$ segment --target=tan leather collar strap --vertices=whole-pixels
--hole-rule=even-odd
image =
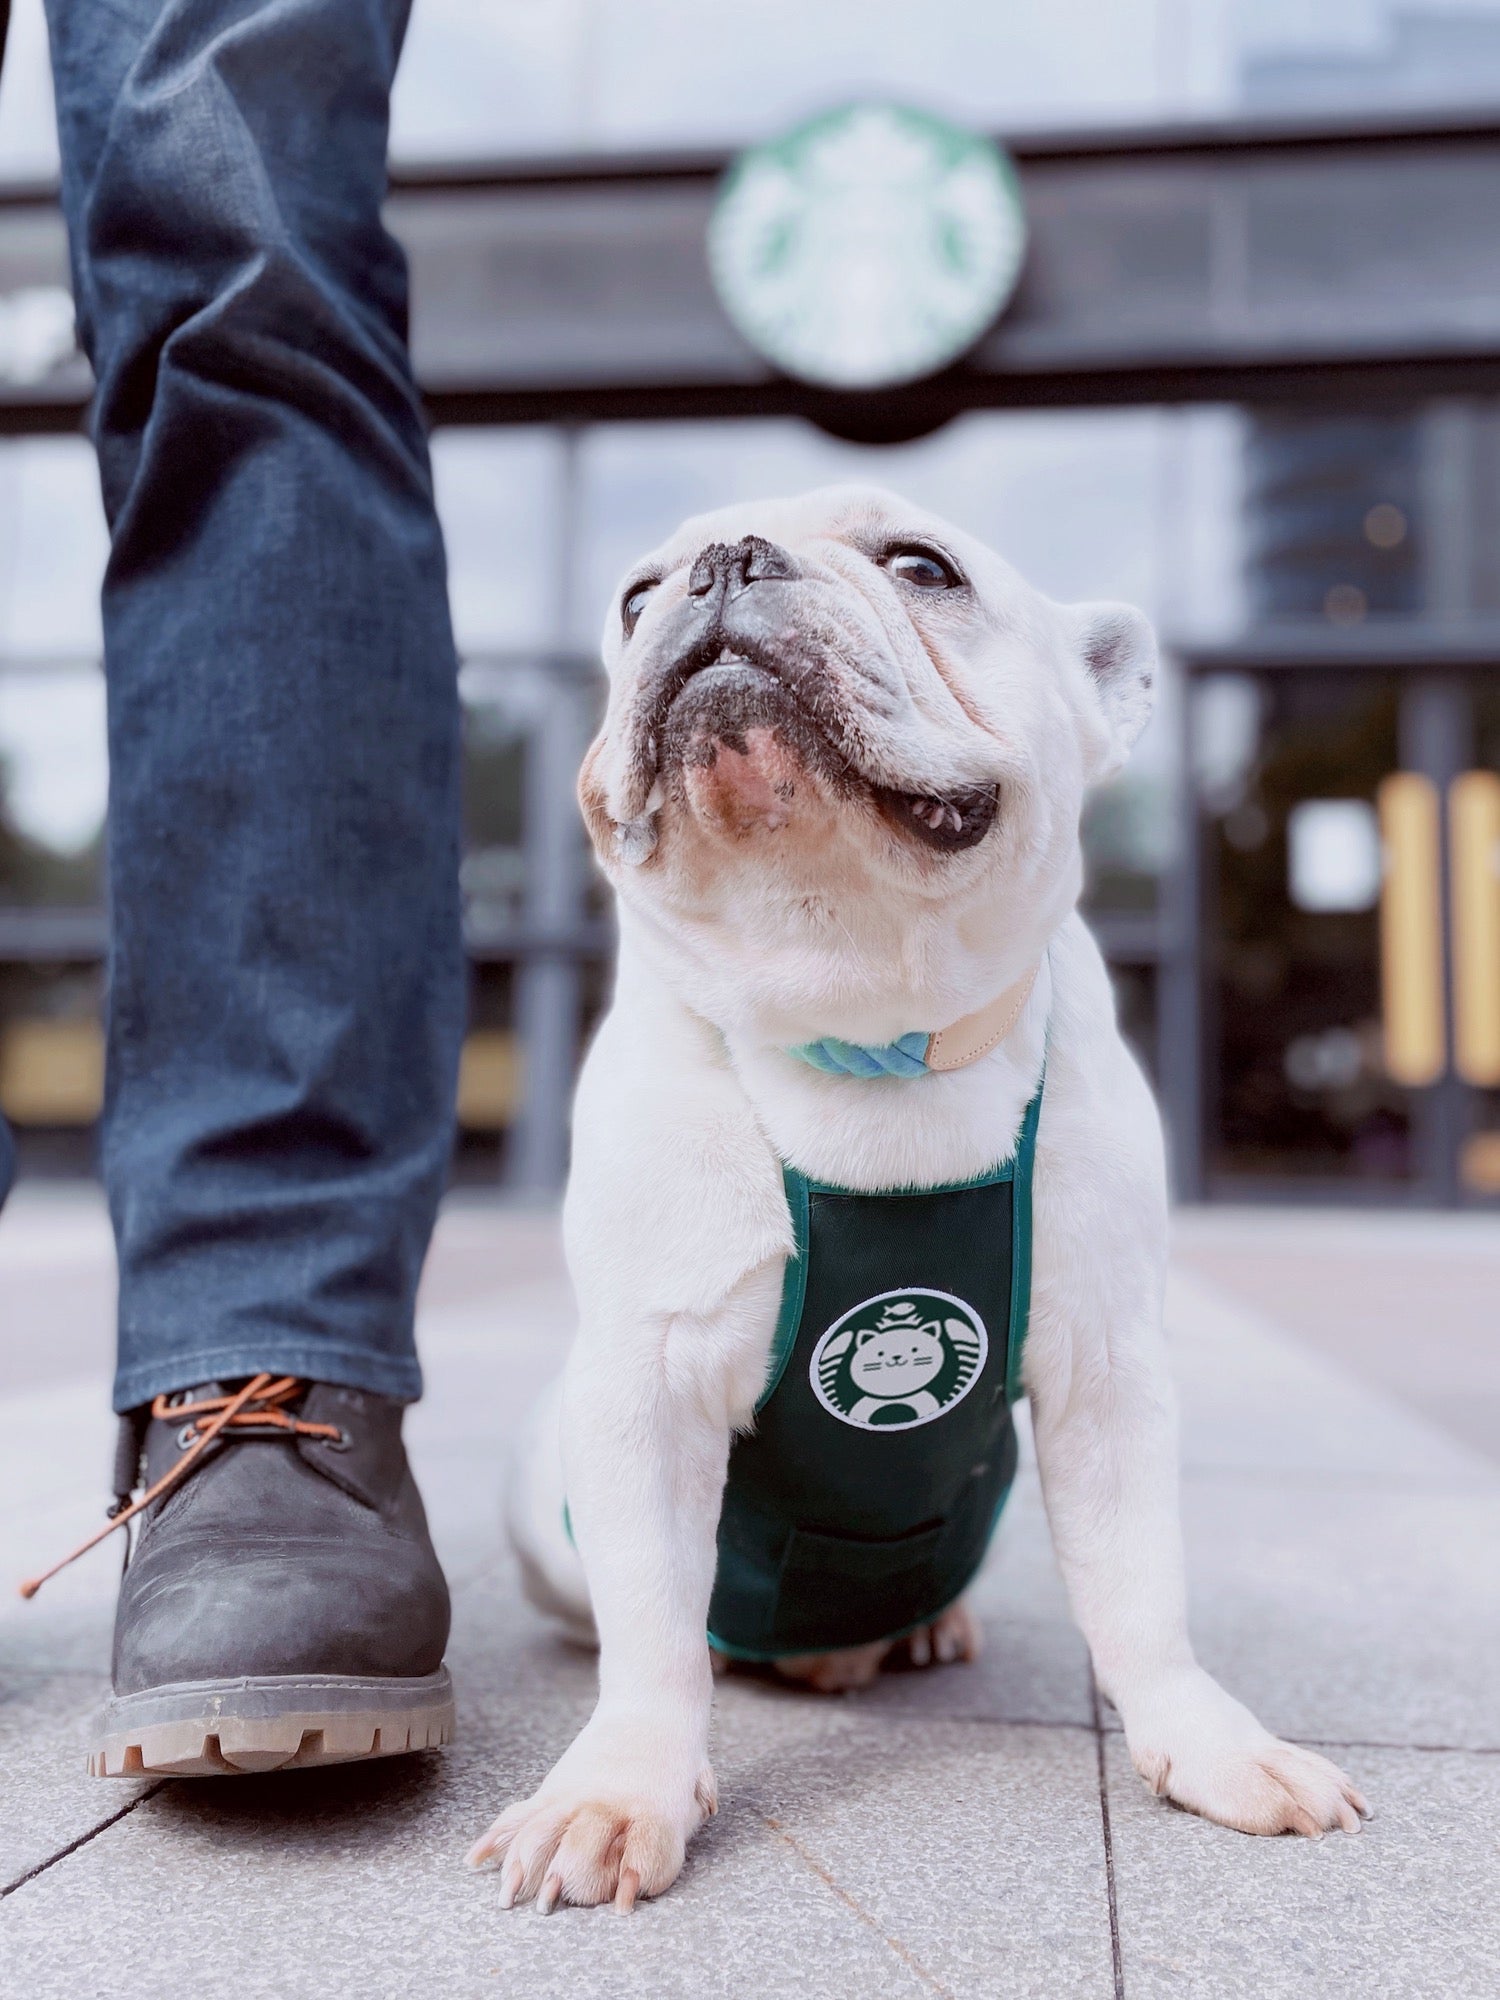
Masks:
[[[907,1078],[956,1070],[976,1060],[997,1046],[1016,1024],[1034,987],[1039,967],[1035,966],[988,1004],[934,1034],[913,1031],[886,1045],[855,1044],[830,1037],[788,1048],[784,1053],[822,1072],[866,1078],[890,1076]]]
[[[930,1036],[925,1059],[927,1069],[937,1073],[955,1070],[975,1061],[997,1046],[1015,1027],[1032,993],[1040,967],[1034,964],[1021,978],[985,1006],[963,1017],[949,1027]]]

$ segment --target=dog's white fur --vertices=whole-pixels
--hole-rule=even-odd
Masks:
[[[502,1863],[502,1901],[620,1902],[667,1889],[716,1794],[708,1757],[712,1675],[704,1636],[727,1452],[762,1388],[791,1231],[777,1160],[855,1189],[949,1181],[980,1172],[1011,1151],[1047,1045],[1047,1083],[1035,1166],[1034,1299],[1024,1370],[1054,1548],[1101,1687],[1120,1712],[1134,1764],[1157,1794],[1245,1832],[1355,1830],[1364,1803],[1332,1763],[1271,1736],[1196,1664],[1187,1635],[1172,1393],[1161,1329],[1167,1214],[1160,1124],[1146,1084],[1120,1038],[1104,963],[1074,907],[1082,880],[1078,823],[1086,787],[1119,768],[1149,711],[1154,646],[1140,615],[1116,606],[1058,607],[973,540],[881,491],[845,487],[692,520],[638,572],[657,581],[632,638],[613,610],[604,636],[610,707],[581,784],[586,816],[619,900],[618,985],[579,1082],[564,1233],[582,1321],[561,1391],[541,1411],[514,1484],[510,1527],[532,1598],[601,1645],[598,1708],[533,1798],[509,1807],[473,1853]],[[660,636],[684,616],[690,569],[703,548],[750,534],[791,552],[804,581],[768,596],[771,627],[818,662],[819,722],[845,764],[871,783],[929,795],[998,784],[1001,812],[977,846],[939,855],[760,732],[717,763],[662,774],[643,691]],[[993,998],[1039,960],[1043,971],[1014,1032],[969,1068],[908,1081],[824,1075],[784,1053],[821,1035],[874,1044],[946,1025]],[[934,545],[957,559],[970,588],[923,591],[890,575],[882,552],[905,541]],[[578,1552],[561,1526],[565,1491]]]

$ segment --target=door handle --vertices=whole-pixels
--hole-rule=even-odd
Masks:
[[[1455,1066],[1466,1082],[1478,1087],[1500,1086],[1500,774],[1475,769],[1458,776],[1449,789],[1450,886]]]
[[[1383,851],[1383,875],[1380,899],[1380,945],[1385,1068],[1393,1080],[1409,1087],[1427,1087],[1441,1078],[1447,1062],[1442,935],[1440,799],[1435,785],[1417,772],[1395,772],[1378,786],[1377,803]]]

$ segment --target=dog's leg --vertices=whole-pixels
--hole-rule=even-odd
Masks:
[[[567,1486],[562,1463],[561,1418],[562,1378],[551,1383],[528,1414],[507,1487],[505,1503],[505,1527],[520,1570],[524,1594],[534,1607],[556,1621],[577,1644],[593,1646],[597,1641],[585,1575],[579,1554],[568,1530]]]
[[[1101,1686],[1120,1713],[1133,1763],[1154,1792],[1218,1822],[1251,1833],[1357,1831],[1366,1804],[1348,1778],[1323,1756],[1274,1737],[1196,1663],[1188,1637],[1182,1551],[1177,1513],[1175,1432],[1164,1365],[1145,1358],[1159,1338],[1140,1325],[1133,1331],[1130,1376],[1080,1385],[1074,1399],[1053,1405],[1044,1393],[1035,1400],[1037,1450],[1056,1553]]]
[[[1038,1158],[1036,1306],[1025,1358],[1039,1465],[1056,1554],[1101,1687],[1119,1711],[1134,1764],[1154,1792],[1222,1824],[1253,1833],[1357,1831],[1365,1802],[1342,1772],[1319,1754],[1273,1737],[1196,1663],[1189,1639],[1179,1511],[1175,1403],[1160,1318],[1166,1243],[1161,1168],[1138,1139],[1154,1129],[1154,1110],[1139,1079],[1113,1078],[1113,1099],[1124,1115],[1103,1139],[1070,1090],[1062,1063],[1061,1087],[1049,1107],[1051,1159]]]
[[[1035,1400],[1037,1450],[1054,1544],[1076,1616],[1089,1644],[1098,1682],[1120,1713],[1133,1763],[1154,1792],[1222,1824],[1250,1833],[1357,1831],[1366,1804],[1349,1779],[1326,1758],[1276,1738],[1197,1664],[1188,1638],[1181,1538],[1177,1514],[1175,1431],[1164,1364],[1144,1364],[1157,1339],[1140,1326],[1133,1333],[1130,1375],[1081,1386],[1072,1401],[1053,1406],[1044,1393]]]
[[[737,1358],[750,1353],[758,1381],[781,1286],[780,1258],[752,1270],[714,1312],[665,1314],[650,1323],[589,1326],[587,1316],[564,1380],[563,1434],[568,1504],[601,1646],[599,1699],[594,1715],[533,1797],[506,1810],[472,1851],[471,1860],[500,1862],[503,1906],[534,1897],[540,1908],[614,1900],[620,1909],[667,1889],[680,1870],[687,1840],[717,1804],[707,1748],[712,1684],[706,1629],[716,1557],[716,1533],[736,1400]]]

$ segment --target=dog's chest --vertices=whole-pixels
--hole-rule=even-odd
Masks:
[[[824,1186],[786,1169],[798,1251],[788,1264],[770,1372],[753,1430],[733,1445],[720,1526],[710,1634],[721,1651],[752,1659],[837,1649],[895,1635],[935,1614],[963,1590],[981,1560],[1016,1467],[1011,1404],[1018,1395],[1030,1286],[1030,1183],[1040,1093],[1026,1114],[1015,1159],[974,1181],[949,1188],[867,1195]]]

